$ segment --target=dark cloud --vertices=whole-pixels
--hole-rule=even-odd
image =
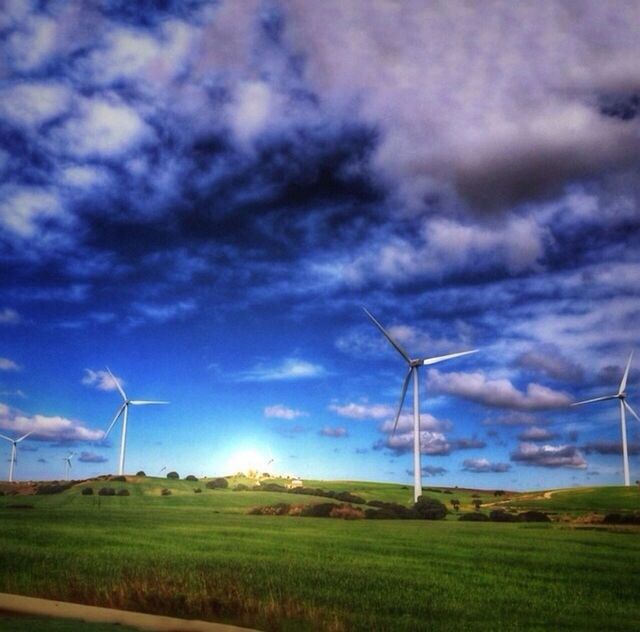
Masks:
[[[109,459],[101,455],[91,452],[83,451],[78,458],[78,461],[85,463],[106,463]]]
[[[583,378],[583,370],[579,365],[565,357],[562,354],[554,345],[543,345],[538,348],[530,350],[520,355],[516,360],[517,366],[530,370],[545,374],[554,379],[573,382],[577,382]]]
[[[560,467],[583,469],[587,468],[587,463],[583,455],[577,447],[573,445],[539,445],[532,443],[521,443],[510,455],[511,461],[524,464],[524,465],[548,468],[562,468]]]
[[[464,459],[462,470],[464,471],[476,473],[503,473],[508,472],[512,467],[506,463],[492,462],[483,458],[479,458],[477,459]]]
[[[581,446],[581,449],[587,454],[614,455],[622,455],[622,446],[621,441],[596,440],[594,441],[588,442]],[[634,456],[640,454],[640,443],[632,442],[628,442],[627,447],[629,455]]]
[[[558,433],[553,432],[544,427],[532,426],[522,431],[518,436],[519,441],[530,441],[537,442],[550,441],[559,437]]]

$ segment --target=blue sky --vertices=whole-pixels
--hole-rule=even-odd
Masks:
[[[106,440],[102,437],[120,402],[105,366],[121,378],[130,397],[171,400],[169,406],[132,409],[126,471],[173,469],[184,475],[225,474],[242,462],[275,460],[269,469],[306,477],[410,481],[412,437],[408,406],[395,436],[389,431],[404,374],[403,362],[362,313],[365,304],[414,356],[440,355],[478,346],[482,352],[421,371],[424,483],[519,489],[621,481],[618,414],[614,404],[570,409],[571,400],[613,392],[640,333],[638,300],[640,44],[635,32],[640,5],[593,2],[469,7],[461,3],[257,2],[5,2],[0,17],[0,433],[14,436],[35,431],[20,447],[16,478],[61,478],[65,454],[74,451],[74,477],[116,471],[119,427]],[[633,480],[640,477],[640,424],[629,420]],[[637,370],[633,366],[628,391],[634,404]],[[8,470],[9,443],[0,452]]]

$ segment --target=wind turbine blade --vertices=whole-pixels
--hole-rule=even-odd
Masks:
[[[14,440],[10,438],[9,437],[2,434],[0,434],[0,437],[12,443],[13,443]]]
[[[16,438],[16,443],[20,442],[25,439],[32,434],[33,434],[34,431],[30,431],[21,437],[17,439]]]
[[[622,380],[619,389],[618,393],[620,394],[625,391],[628,377],[631,363],[633,355],[633,350],[629,356],[628,360]]]
[[[624,401],[623,399],[624,405],[629,412],[636,418],[636,420],[640,422],[640,418],[638,415],[628,403],[625,399]]]
[[[163,401],[141,400],[131,400],[129,403],[132,405],[147,405],[164,404],[168,404],[171,403],[167,401]]]
[[[126,402],[127,401],[127,397],[123,389],[117,379],[113,374],[108,367],[106,367],[109,374],[113,380],[124,401]]]
[[[372,321],[378,328],[391,344],[410,365],[411,360],[406,352],[390,335],[384,328],[364,306],[363,309],[368,316]]]
[[[616,399],[619,396],[615,395],[611,395],[581,401],[572,403],[571,406],[577,406],[594,402]]]
[[[478,349],[473,349],[475,350],[471,350],[460,352],[429,358],[423,359],[423,365],[429,365],[434,364],[454,358],[463,356],[475,353],[479,351]]]
[[[126,406],[126,404],[122,404],[118,410],[116,414],[102,439],[106,439],[114,425],[122,413],[124,409]]]
[[[395,419],[392,433],[392,437],[395,433],[403,405],[411,375],[414,369],[410,368],[405,378],[402,389],[397,413]]]

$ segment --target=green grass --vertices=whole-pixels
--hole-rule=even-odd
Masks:
[[[117,624],[89,623],[82,621],[67,619],[56,619],[25,616],[26,617],[20,617],[8,615],[4,616],[0,612],[0,629],[4,632],[32,632],[36,631],[41,632],[137,632],[136,629]]]
[[[302,501],[304,497],[268,492],[190,491],[201,483],[147,479],[129,485],[131,497],[85,497],[75,488],[56,496],[0,498],[0,591],[176,616],[231,622],[268,630],[530,630],[633,630],[640,624],[640,532],[636,529],[577,528],[558,524],[515,524],[403,521],[360,521],[243,515],[250,505]],[[308,484],[400,502],[407,491],[400,486],[370,483],[304,481]],[[16,501],[33,503],[33,510],[2,509]],[[161,485],[175,490],[171,497],[158,496]],[[326,501],[308,496],[310,502]]]

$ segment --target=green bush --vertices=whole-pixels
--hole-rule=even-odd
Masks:
[[[346,491],[335,494],[335,498],[343,502],[355,504],[366,504],[365,499],[361,497]]]
[[[631,514],[617,513],[609,513],[604,516],[603,523],[606,524],[618,524],[623,525],[627,524],[636,525],[640,525],[640,513]]]
[[[146,473],[143,471],[138,471],[136,474],[136,476],[141,477],[146,477]]]
[[[163,488],[161,491],[161,495],[164,496],[168,496],[172,494],[171,490],[166,488]]]
[[[233,491],[249,491],[249,487],[247,485],[243,484],[240,483],[233,487]]]
[[[336,506],[334,503],[318,503],[320,504],[308,505],[302,508],[300,515],[304,517],[329,517],[331,513]]]
[[[200,488],[195,488],[194,491],[194,493],[202,493],[202,489]]]
[[[218,477],[207,482],[205,486],[210,489],[224,489],[228,488],[229,484],[226,478]]]
[[[549,516],[545,513],[538,511],[528,511],[517,514],[517,520],[521,522],[551,522]]]
[[[414,506],[414,510],[419,518],[430,520],[438,520],[446,518],[447,511],[446,506],[441,502],[435,499],[424,496],[420,496]]]
[[[104,487],[99,490],[98,495],[103,496],[115,496],[116,491],[114,488],[108,487]]]
[[[193,475],[188,475],[185,480],[189,481],[196,482],[198,481],[197,477]]]
[[[92,487],[86,487],[82,489],[81,494],[84,495],[93,495],[94,493],[94,491]]]
[[[55,482],[51,482],[53,483],[38,485],[36,492],[37,495],[45,495],[56,494],[61,493],[70,488],[74,484],[71,482],[63,483]]]
[[[166,477],[169,479],[178,479],[180,478],[178,473],[174,471],[170,471],[172,472],[167,473]]]
[[[122,488],[117,491],[117,496],[130,496],[130,491],[127,489]]]
[[[486,514],[478,512],[474,512],[470,513],[462,514],[459,518],[460,521],[489,521],[489,517]]]
[[[515,522],[519,519],[513,514],[509,513],[502,509],[490,511],[489,516],[490,520],[496,522]]]
[[[267,483],[265,484],[260,486],[261,491],[276,492],[286,492],[287,488],[279,484],[275,483]]]
[[[375,506],[379,507],[379,510],[369,509],[365,510],[365,517],[368,519],[415,519],[419,517],[414,510],[396,503],[377,501]]]
[[[126,482],[126,477],[123,475],[116,475],[110,477],[110,480],[118,482]]]

